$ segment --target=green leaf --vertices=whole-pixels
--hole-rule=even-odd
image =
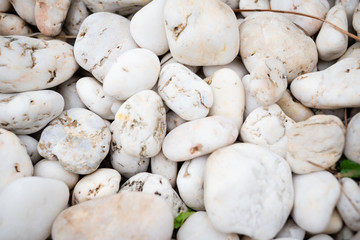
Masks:
[[[189,208],[188,208],[187,212],[182,212],[175,218],[174,219],[174,229],[179,229],[183,224],[186,220],[188,218],[194,213],[196,212]]]
[[[341,171],[340,172],[343,177],[358,178],[360,177],[360,165],[350,160],[343,160],[345,161],[341,161],[340,166]]]

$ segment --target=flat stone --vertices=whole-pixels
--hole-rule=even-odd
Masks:
[[[171,213],[170,208],[165,201],[158,196],[146,193],[132,192],[127,192],[85,202],[69,208],[62,212],[56,219],[52,228],[52,238],[55,240],[69,239],[69,235],[79,240],[96,239],[110,240],[115,239],[132,240],[136,239],[161,240],[167,240],[171,238],[173,227],[173,216]]]

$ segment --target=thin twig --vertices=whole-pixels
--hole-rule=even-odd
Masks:
[[[360,38],[357,36],[344,30],[332,23],[322,18],[311,15],[305,14],[305,13],[290,11],[277,10],[269,9],[233,9],[234,12],[239,12],[237,13],[246,12],[270,12],[281,13],[297,15],[311,18],[327,23],[335,29],[348,36],[351,38],[355,39],[356,41],[360,41]]]
[[[348,123],[347,112],[347,108],[345,108],[344,111],[344,124],[347,129]]]

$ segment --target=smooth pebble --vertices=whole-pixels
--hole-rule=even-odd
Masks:
[[[25,21],[18,16],[13,14],[5,13],[1,13],[1,10],[0,13],[0,35],[27,35],[32,33],[32,31],[30,27],[26,25]]]
[[[18,135],[18,136],[21,141],[25,146],[28,154],[31,159],[33,165],[34,165],[42,158],[38,152],[37,148],[38,142],[38,140],[37,140],[31,136],[27,135]]]
[[[168,179],[172,187],[175,188],[176,184],[177,174],[178,170],[177,163],[170,160],[166,158],[162,152],[160,152],[155,156],[151,158],[151,173],[160,175]]]

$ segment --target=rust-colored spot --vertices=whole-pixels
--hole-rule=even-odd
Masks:
[[[19,168],[19,164],[17,162],[14,167],[17,173],[18,172],[19,173],[20,172]]]
[[[190,150],[189,150],[191,154],[195,154],[197,152],[201,151],[201,150],[203,146],[202,144],[199,144],[194,147],[190,148]]]

